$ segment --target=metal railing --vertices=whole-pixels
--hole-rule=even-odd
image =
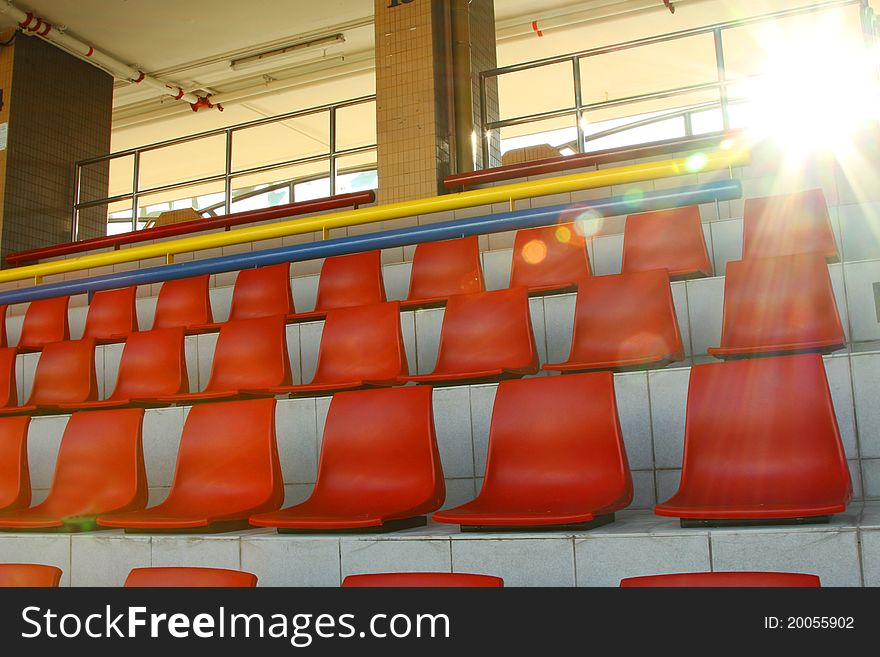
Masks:
[[[483,71],[480,75],[480,96],[483,125],[486,133],[482,140],[483,162],[489,162],[489,135],[496,130],[541,121],[570,117],[574,119],[577,137],[572,149],[581,153],[588,152],[588,142],[662,120],[666,120],[671,117],[654,117],[614,127],[609,130],[587,135],[584,126],[587,112],[635,104],[640,102],[675,97],[703,91],[717,91],[719,100],[708,103],[720,107],[723,130],[731,128],[729,109],[731,102],[728,96],[729,86],[748,78],[728,79],[725,58],[723,33],[730,29],[812,13],[859,5],[863,37],[867,46],[873,44],[878,36],[878,20],[867,0],[830,0],[825,2],[669,33],[662,34]],[[699,83],[591,103],[585,103],[581,65],[583,59],[707,34],[713,35],[716,79]],[[562,108],[491,121],[487,113],[487,82],[492,78],[567,62],[571,64],[573,104]],[[688,109],[682,109],[686,122],[686,132]]]
[[[139,201],[145,196],[203,184],[222,182],[224,198],[221,204],[212,207],[212,211],[222,207],[225,215],[232,212],[232,204],[244,196],[233,198],[233,183],[235,179],[294,166],[327,162],[328,172],[320,178],[328,177],[331,194],[335,193],[337,174],[337,160],[343,157],[376,151],[376,144],[372,143],[350,148],[337,148],[337,114],[340,109],[375,102],[375,95],[369,95],[225,127],[116,152],[106,155],[75,162],[75,196],[72,221],[72,240],[77,240],[80,212],[130,200],[132,230],[138,230]],[[304,157],[296,157],[249,168],[235,169],[233,163],[234,135],[240,131],[322,113],[326,113],[328,118],[328,147],[326,151]],[[142,154],[216,136],[225,136],[225,159],[222,173],[184,180],[147,188],[140,187],[141,161]],[[106,163],[108,180],[111,161],[132,157],[132,184],[130,192],[86,200],[82,199],[84,169]],[[314,175],[301,180],[287,181],[279,186],[315,179]],[[266,189],[260,189],[256,195],[266,193]]]

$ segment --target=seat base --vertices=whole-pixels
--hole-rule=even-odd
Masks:
[[[772,350],[774,351],[750,351],[728,352],[720,348],[710,348],[707,352],[719,360],[744,360],[756,358],[790,356],[804,354],[817,353],[823,355],[828,355],[846,347],[845,343],[834,343],[834,344],[812,347]]]
[[[202,527],[180,528],[124,528],[125,534],[192,534],[215,533],[222,533],[253,528],[249,523],[247,519],[241,520],[222,521],[211,523]]]
[[[812,516],[788,518],[779,518],[751,519],[747,518],[737,519],[719,519],[685,518],[680,518],[680,527],[685,528],[716,527],[747,526],[797,525],[814,524],[826,524],[830,522],[831,515],[823,515],[821,516]]]
[[[0,533],[25,533],[29,534],[38,533],[63,534],[86,533],[86,532],[99,531],[106,528],[98,526],[94,518],[90,519],[85,519],[80,522],[65,522],[64,524],[48,527],[12,527],[10,526],[0,527]]]
[[[298,528],[277,528],[278,534],[312,534],[316,533],[327,534],[371,534],[386,533],[425,526],[427,525],[427,516],[422,515],[403,519],[385,521],[380,526],[348,529],[342,528],[314,529]]]
[[[604,515],[596,516],[593,520],[581,523],[537,525],[521,525],[507,526],[485,525],[460,525],[461,532],[515,532],[519,531],[538,532],[568,531],[571,530],[579,531],[592,529],[612,523],[615,519],[615,513]]]

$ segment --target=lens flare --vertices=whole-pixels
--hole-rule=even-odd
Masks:
[[[692,155],[686,160],[685,165],[688,172],[695,173],[702,171],[709,159],[705,153],[700,152]]]
[[[572,236],[571,231],[568,227],[564,226],[559,226],[555,232],[555,236],[557,240],[561,243],[566,243],[570,242]]]
[[[523,246],[522,256],[525,261],[530,264],[537,264],[541,262],[545,259],[547,252],[546,244],[540,240],[536,239],[530,241]]]

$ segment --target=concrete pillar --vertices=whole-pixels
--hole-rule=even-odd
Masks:
[[[3,96],[3,107],[0,111],[0,252],[4,256],[10,252],[70,241],[74,180],[74,161],[109,153],[113,91],[113,80],[111,76],[35,37],[17,34],[9,45],[0,48],[0,86]],[[88,238],[106,234],[106,210],[97,208],[80,215],[79,238]],[[91,171],[84,182],[91,197],[106,196],[109,171],[105,168]],[[13,33],[7,33],[0,38],[7,42]]]

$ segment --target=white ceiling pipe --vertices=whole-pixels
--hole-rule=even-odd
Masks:
[[[178,86],[164,82],[126,64],[96,49],[91,45],[71,36],[34,14],[19,9],[10,2],[0,3],[0,13],[7,15],[16,22],[24,34],[37,36],[55,45],[108,72],[115,77],[126,80],[132,83],[150,87],[190,104],[195,111],[202,107],[216,107],[222,111],[222,105],[210,101],[195,94],[186,92]]]

